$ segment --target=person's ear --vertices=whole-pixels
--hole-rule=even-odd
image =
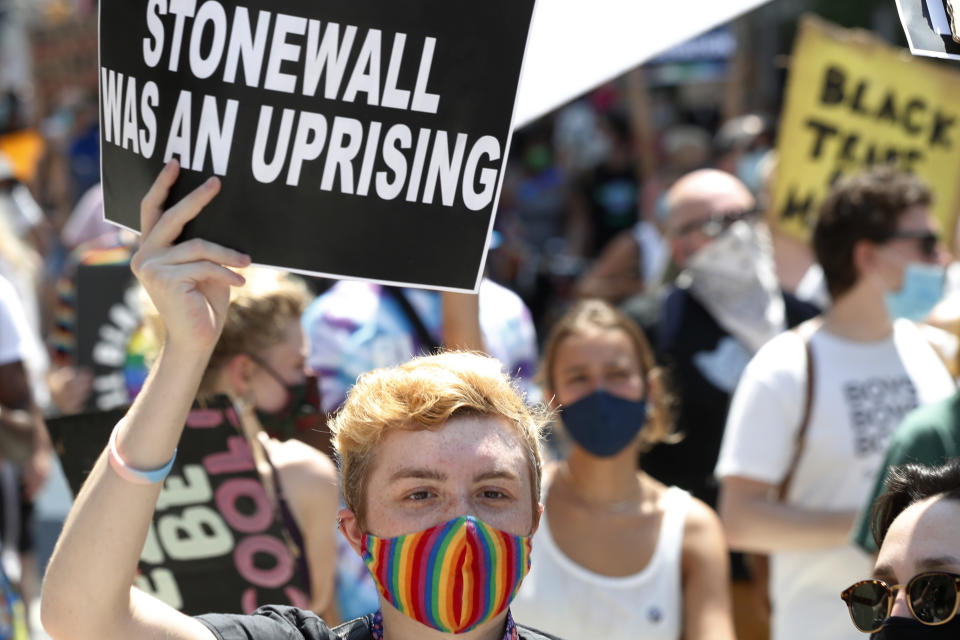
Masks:
[[[362,557],[362,546],[363,532],[356,514],[348,508],[344,508],[339,511],[337,521],[339,529],[348,543],[355,552]]]
[[[644,395],[649,402],[656,402],[661,398],[665,391],[664,387],[663,372],[660,367],[655,366],[647,374],[645,378],[645,384]]]
[[[878,250],[879,246],[869,240],[860,240],[855,243],[852,253],[852,263],[857,275],[857,280],[872,273],[877,269],[879,262]]]
[[[533,515],[533,521],[531,530],[529,535],[532,536],[535,534],[538,529],[544,509],[544,505],[538,501],[536,505],[535,511]]]
[[[673,235],[668,235],[668,240],[671,257],[674,265],[681,268],[686,265],[686,256],[682,246],[681,245],[681,240]]]
[[[254,373],[255,365],[247,354],[240,353],[233,356],[227,363],[224,368],[224,375],[229,386],[239,397],[244,397],[251,391],[251,386],[250,381]]]

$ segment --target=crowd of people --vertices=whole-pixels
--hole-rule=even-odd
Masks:
[[[56,209],[28,160],[0,157],[0,640],[133,638],[260,639],[564,638],[758,640],[955,637],[960,623],[960,545],[952,533],[960,524],[960,286],[954,240],[930,213],[938,194],[919,178],[882,164],[838,179],[820,207],[808,243],[781,230],[769,203],[776,172],[775,119],[754,112],[716,123],[690,113],[664,115],[613,83],[516,134],[485,277],[477,295],[308,278],[250,265],[250,256],[200,239],[176,242],[181,232],[217,195],[221,182],[213,177],[171,207],[166,199],[182,170],[173,159],[143,197],[140,237],[104,222],[99,184],[63,174],[72,214]],[[292,604],[191,616],[131,585],[192,408],[221,411],[223,428],[242,439],[281,531],[304,598]],[[67,492],[46,421],[95,410],[99,382],[79,361],[82,268],[127,264],[137,309],[126,337],[121,405],[129,405],[79,492],[63,508],[52,555],[44,551],[36,515]],[[70,139],[47,150],[65,170],[87,157],[97,129],[86,100],[73,101]],[[26,125],[12,117],[0,124],[0,139]]]

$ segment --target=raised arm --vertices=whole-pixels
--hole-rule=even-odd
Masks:
[[[229,287],[242,284],[243,278],[223,266],[242,267],[250,263],[247,255],[196,239],[173,245],[183,228],[219,192],[219,179],[212,178],[164,213],[162,207],[180,171],[176,162],[169,163],[160,174],[141,204],[141,247],[131,262],[132,269],[156,306],[165,325],[165,342],[140,395],[116,428],[116,451],[129,469],[148,470],[161,468],[172,458],[208,359],[220,335],[229,300]],[[76,499],[48,567],[43,590],[42,620],[45,628],[54,640],[161,639],[168,640],[211,639],[214,635],[200,623],[131,587],[161,484],[136,484],[120,476],[103,452]]]
[[[486,351],[479,319],[479,294],[444,292],[442,296],[444,344],[446,348],[484,352]]]
[[[640,249],[631,229],[617,235],[601,253],[584,275],[580,277],[575,286],[576,295],[583,298],[598,297],[615,303],[643,290],[644,283],[640,268]]]

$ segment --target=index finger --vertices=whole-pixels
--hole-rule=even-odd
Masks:
[[[177,159],[171,159],[160,172],[141,202],[140,229],[142,238],[149,234],[163,213],[163,206],[169,194],[170,189],[176,181],[179,174],[180,165]]]
[[[163,246],[172,245],[181,234],[186,223],[196,217],[201,211],[218,194],[221,184],[219,179],[214,176],[207,180],[162,214],[152,230],[150,236],[144,239],[142,246],[159,244]]]

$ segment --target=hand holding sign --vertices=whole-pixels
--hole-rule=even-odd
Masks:
[[[243,267],[250,264],[249,257],[239,252],[199,239],[193,239],[177,245],[173,244],[187,222],[195,218],[220,190],[220,180],[212,177],[164,213],[162,207],[179,173],[179,163],[171,160],[159,175],[141,204],[142,245],[131,261],[131,268],[156,306],[165,325],[167,343],[190,349],[212,350],[220,335],[229,301],[229,286],[242,286],[244,279],[226,267]]]
[[[48,565],[43,594],[45,605],[43,624],[52,637],[77,639],[113,637],[207,639],[211,635],[202,624],[137,589],[129,588],[148,540],[148,531],[163,486],[156,478],[156,469],[165,477],[176,461],[176,450],[210,354],[219,337],[229,302],[229,287],[242,284],[244,279],[227,268],[248,265],[248,256],[201,239],[174,244],[188,221],[193,220],[220,190],[219,178],[209,179],[164,212],[163,205],[180,172],[177,162],[164,167],[141,203],[142,244],[130,265],[156,306],[166,329],[166,342],[143,389],[111,435],[111,454],[102,453],[75,501],[74,508]],[[209,511],[189,511],[171,525],[198,535],[211,533]],[[153,591],[163,591],[171,585],[154,582]],[[185,542],[179,533],[169,538]]]

